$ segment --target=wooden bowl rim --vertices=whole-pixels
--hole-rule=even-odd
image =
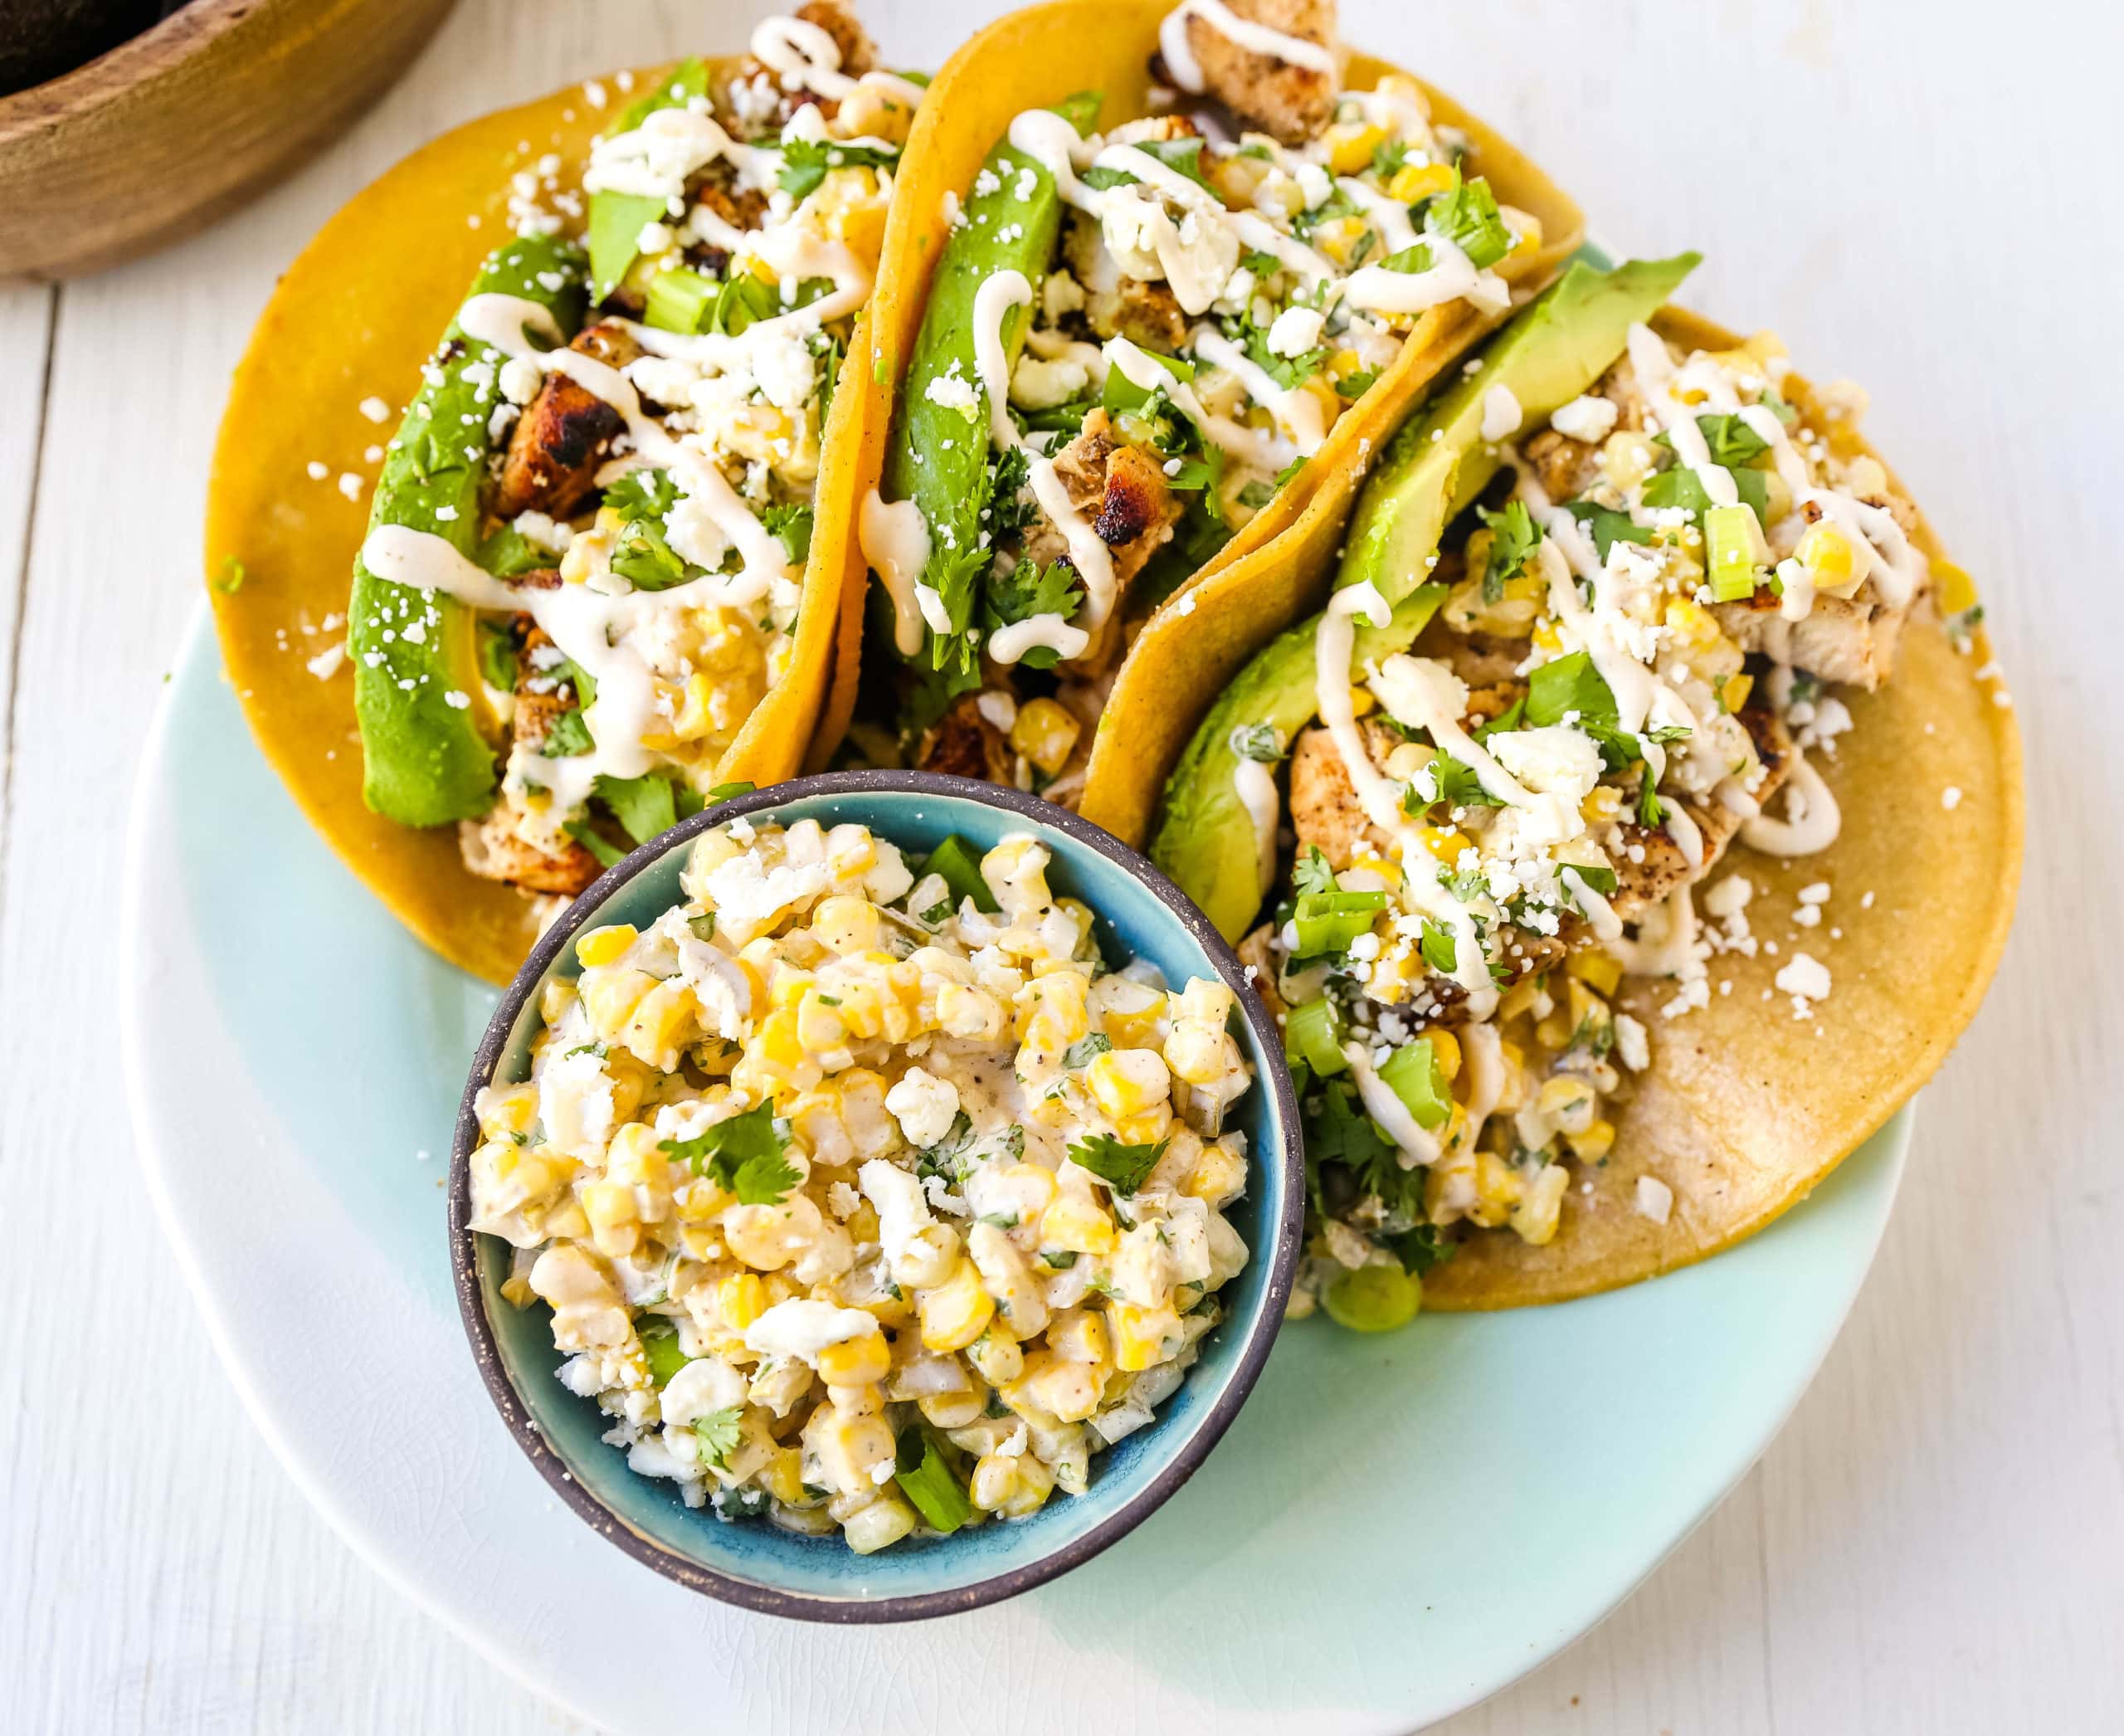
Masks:
[[[273,8],[277,0],[192,0],[147,29],[78,66],[22,90],[0,96],[0,145],[90,112],[108,102],[123,99],[180,64],[253,15]]]

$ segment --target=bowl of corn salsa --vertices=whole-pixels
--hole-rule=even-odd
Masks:
[[[736,796],[617,863],[555,922],[503,999],[475,1060],[458,1122],[450,1186],[451,1250],[461,1309],[483,1378],[514,1436],[560,1496],[599,1532],[668,1577],[715,1597],[773,1613],[827,1621],[906,1620],[972,1608],[1029,1588],[1086,1560],[1141,1522],[1194,1472],[1237,1413],[1268,1354],[1292,1285],[1303,1206],[1296,1109],[1279,1036],[1240,963],[1200,912],[1142,857],[1074,815],[1015,790],[934,773],[850,771]]]

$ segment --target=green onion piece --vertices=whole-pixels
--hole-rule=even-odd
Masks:
[[[928,1525],[939,1533],[949,1534],[972,1519],[973,1509],[967,1494],[945,1460],[934,1436],[928,1429],[918,1427],[902,1433],[898,1442],[895,1481]]]
[[[994,914],[1001,908],[980,871],[981,853],[964,838],[953,833],[941,841],[922,866],[920,875],[933,874],[943,878],[952,892],[953,908],[969,897],[981,911]]]
[[[694,334],[700,330],[723,286],[718,280],[686,268],[671,268],[660,272],[650,283],[646,293],[644,320],[650,326],[683,334]]]
[[[668,1322],[645,1319],[639,1324],[638,1334],[651,1377],[660,1389],[692,1359],[680,1349],[676,1329]]]
[[[1421,1285],[1397,1265],[1380,1263],[1340,1272],[1327,1288],[1322,1300],[1330,1317],[1344,1328],[1365,1334],[1396,1330],[1413,1319],[1420,1308]]]
[[[1435,1129],[1450,1114],[1451,1101],[1449,1085],[1433,1041],[1424,1036],[1396,1050],[1377,1071],[1380,1078],[1398,1097],[1422,1128]]]
[[[1714,598],[1720,602],[1742,600],[1751,597],[1757,586],[1765,543],[1754,513],[1746,505],[1711,507],[1703,515],[1707,573]]]
[[[1293,1067],[1303,1064],[1315,1077],[1324,1078],[1346,1070],[1348,1063],[1341,1049],[1339,1022],[1333,1003],[1324,997],[1291,1009],[1286,1017],[1284,1036],[1287,1059]]]
[[[1337,890],[1303,894],[1297,901],[1293,916],[1297,939],[1296,956],[1308,958],[1345,951],[1356,937],[1370,931],[1375,913],[1386,907],[1390,899],[1384,890],[1359,891]]]

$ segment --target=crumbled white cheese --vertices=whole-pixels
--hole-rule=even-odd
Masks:
[[[1647,1174],[1639,1178],[1635,1184],[1634,1207],[1639,1215],[1657,1224],[1664,1225],[1669,1221],[1673,1197],[1672,1190],[1666,1183]]]
[[[1552,417],[1552,427],[1568,437],[1592,444],[1604,441],[1612,431],[1617,420],[1617,407],[1612,401],[1602,397],[1585,394],[1561,407]]]

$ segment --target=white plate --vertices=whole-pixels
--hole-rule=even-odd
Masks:
[[[1110,1736],[1197,1729],[1326,1735],[1407,1730],[1491,1694],[1590,1627],[1671,1548],[1751,1464],[1798,1399],[1848,1311],[1887,1219],[1909,1140],[1907,1112],[1788,1218],[1731,1254],[1667,1279],[1562,1308],[1420,1321],[1397,1336],[1362,1339],[1314,1321],[1288,1329],[1252,1401],[1206,1470],[1138,1533],[1078,1573],[1005,1607],[906,1628],[831,1630],[738,1612],[675,1587],[593,1535],[551,1497],[491,1411],[461,1334],[451,1286],[441,1184],[461,1075],[495,997],[410,940],[301,821],[246,733],[202,609],[146,749],[126,867],[124,1045],[139,1144],[163,1218],[222,1356],[253,1417],[305,1494],[368,1561],[513,1674],[587,1719],[625,1731],[1046,1733],[1094,1725]]]

